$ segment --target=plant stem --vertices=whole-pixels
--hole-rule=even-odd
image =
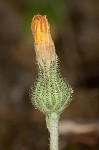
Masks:
[[[50,115],[49,118],[49,125],[50,139],[50,150],[59,150],[58,145],[58,126],[59,116],[55,113],[54,113]]]

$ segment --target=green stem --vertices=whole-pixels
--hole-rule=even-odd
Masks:
[[[54,113],[50,115],[49,118],[49,125],[50,139],[50,150],[59,150],[58,145],[58,126],[59,116],[55,113]]]

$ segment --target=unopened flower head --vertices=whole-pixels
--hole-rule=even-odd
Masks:
[[[51,37],[50,30],[50,26],[47,19],[45,15],[44,16],[37,14],[39,15],[35,15],[32,20],[31,27],[34,38],[34,46],[36,54],[37,61],[41,64],[46,63],[44,64],[49,64],[56,59],[56,56],[55,49],[53,41]]]

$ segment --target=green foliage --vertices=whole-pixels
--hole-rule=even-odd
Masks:
[[[32,98],[32,102],[36,107],[37,108],[41,111],[47,115],[51,115],[49,114],[53,113],[59,114],[65,109],[63,108],[67,107],[71,100],[71,95],[72,91],[68,83],[64,81],[60,74],[58,63],[57,61],[53,61],[49,66],[45,64],[43,65],[38,64],[38,77],[34,88],[32,88],[32,92],[31,94]]]

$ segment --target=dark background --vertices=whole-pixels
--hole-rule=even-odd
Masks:
[[[99,1],[97,0],[0,0],[0,150],[48,150],[48,140],[49,136],[45,124],[45,116],[37,110],[32,105],[29,97],[30,89],[34,82],[37,74],[37,70],[35,62],[35,56],[33,44],[33,38],[31,32],[31,21],[33,16],[38,13],[42,15],[46,15],[51,25],[51,31],[56,48],[56,52],[60,58],[61,66],[62,73],[64,77],[68,79],[74,90],[73,99],[70,106],[65,110],[61,116],[61,120],[68,120],[80,122],[89,122],[94,123],[98,122],[99,116]],[[76,134],[65,136],[60,135],[60,145],[61,149],[74,150],[95,150],[99,149],[99,125],[96,130],[88,135],[87,134],[81,135],[76,135]]]

